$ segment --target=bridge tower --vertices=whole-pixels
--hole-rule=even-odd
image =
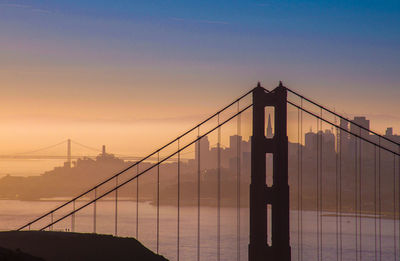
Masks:
[[[67,164],[70,168],[71,166],[71,141],[69,138],[67,141]]]
[[[289,196],[288,173],[288,148],[287,125],[287,91],[280,81],[278,87],[271,92],[267,92],[261,87],[259,82],[253,93],[253,133],[251,139],[251,173],[250,196],[250,232],[249,255],[249,261],[290,261],[291,257],[291,250],[289,240]],[[265,106],[274,107],[274,136],[267,138],[265,134]],[[266,183],[266,153],[273,153],[273,183],[270,188]],[[267,227],[268,221],[267,205],[271,205],[271,242],[268,242]]]

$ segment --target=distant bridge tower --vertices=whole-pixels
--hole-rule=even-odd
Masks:
[[[289,240],[289,196],[288,173],[288,148],[287,125],[287,89],[280,83],[278,87],[272,91],[267,93],[259,84],[253,91],[253,133],[251,139],[251,173],[250,196],[250,232],[249,255],[249,261],[290,261],[291,257],[291,250]],[[273,137],[266,137],[265,132],[265,107],[269,106],[274,107],[274,133]],[[273,153],[273,182],[272,186],[266,185],[266,153]],[[271,242],[268,242],[267,227],[268,221],[267,205],[271,205]]]
[[[71,141],[69,138],[67,141],[67,164],[70,168],[71,166]]]

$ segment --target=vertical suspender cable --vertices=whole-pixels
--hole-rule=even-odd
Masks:
[[[97,189],[98,188],[94,189],[94,198],[95,200],[93,206],[93,233],[96,233],[97,212]]]
[[[322,128],[322,121],[323,120],[317,119],[317,249],[318,259],[316,260],[322,260],[322,140],[323,142],[322,137],[323,133]],[[320,118],[322,119],[322,108],[320,111]]]
[[[323,130],[322,126],[323,122],[324,121],[320,120],[320,132],[321,130],[320,139],[320,180],[319,178],[320,186],[320,190],[319,188],[320,196],[320,204],[320,216],[319,214],[320,220],[320,260],[324,259],[323,258],[323,213],[322,215],[323,209],[323,181],[322,183],[323,175],[323,152],[322,154],[323,146]],[[322,120],[322,107],[320,110],[320,116]]]
[[[397,179],[398,185],[397,183],[398,189],[398,204],[400,204],[400,156],[396,157],[398,158],[398,165],[397,163],[398,169],[397,168],[398,172],[398,181]],[[398,229],[399,241],[398,239],[399,245],[399,252],[400,250],[400,224],[398,224]],[[398,218],[398,223],[400,220],[400,208],[399,206],[398,213],[399,211]],[[399,154],[400,152],[400,145],[398,148]]]
[[[340,256],[340,260],[344,259],[343,258],[343,254],[342,251],[343,247],[342,234],[342,149],[343,141],[342,139],[346,136],[342,135],[342,131],[340,131],[339,142],[339,244],[340,252],[339,250]]]
[[[157,243],[157,254],[159,254],[159,213],[160,201],[159,203],[160,197],[160,163],[159,150],[157,153],[157,162],[158,160],[157,167],[157,227],[156,232],[157,240],[156,245]]]
[[[375,252],[375,260],[378,260],[377,255],[378,251],[377,242],[377,187],[377,163],[377,149],[375,145],[374,147],[374,234]]]
[[[319,214],[320,216],[319,203],[319,199],[320,201],[319,194],[319,183],[320,185],[319,178],[320,178],[319,175],[320,156],[319,152],[320,146],[319,141],[320,143],[319,134],[320,136],[319,127],[319,120],[317,117],[317,137],[316,135],[317,143],[317,260],[319,261],[320,259],[320,227],[319,223],[320,221]]]
[[[359,260],[361,261],[362,259],[362,215],[361,217],[362,211],[362,154],[362,140],[360,137],[359,142],[359,169],[359,192],[358,190],[359,194]],[[359,128],[359,135],[361,138],[361,128]]]
[[[339,172],[338,166],[339,152],[339,131],[337,127],[336,128],[336,142],[335,161],[335,179],[336,177],[335,186],[335,200],[336,206],[335,210],[336,226],[336,260],[339,261],[339,201],[338,199],[339,195],[338,194],[339,186],[338,182],[339,180],[338,176],[339,176],[338,172]],[[336,116],[335,118],[335,123],[336,121]]]
[[[116,189],[115,192],[115,236],[119,235],[118,234],[118,189]],[[116,188],[118,185],[118,176],[116,176]]]
[[[381,220],[382,214],[381,195],[381,140],[379,136],[378,141],[379,145],[378,156],[378,193],[379,219],[379,260],[382,261],[382,225]]]
[[[198,144],[198,152],[197,150],[198,155],[197,160],[198,160],[197,179],[197,208],[198,206],[197,213],[197,261],[200,261],[200,180],[201,182],[200,175],[200,147],[201,143],[200,134],[200,127],[198,127],[198,139],[199,137]]]
[[[303,259],[303,210],[302,212],[303,206],[303,144],[303,112],[301,109],[300,114],[300,141],[300,260],[302,261]],[[301,98],[301,108],[303,108],[303,98]]]
[[[217,180],[217,230],[217,261],[220,261],[220,233],[221,227],[220,229],[221,209],[221,159],[221,127],[218,127],[218,144],[217,165]],[[217,117],[218,124],[219,126],[220,121],[220,117],[219,113]]]
[[[237,169],[237,261],[240,261],[240,209],[241,205],[240,207],[241,201],[240,203],[241,197],[240,198],[241,181],[241,150],[241,115],[240,113],[237,117]],[[240,105],[238,100],[237,107],[237,108],[238,114],[240,110]]]
[[[300,177],[300,145],[301,147],[300,140],[300,110],[298,107],[297,112],[297,134],[298,138],[297,143],[297,206],[298,204],[297,211],[297,246],[298,244],[297,251],[297,259],[300,260],[300,247],[301,249],[300,242],[300,211],[301,213],[300,206],[300,198],[301,194],[300,189],[300,182],[301,184]]]
[[[136,180],[136,239],[138,239],[139,235],[139,177],[137,177]],[[137,166],[137,174],[139,174],[139,163]]]
[[[396,195],[396,155],[393,154],[393,224],[394,230],[393,228],[394,252],[394,260],[396,260],[397,253],[396,248],[397,248],[396,235]]]
[[[177,260],[179,261],[180,259],[180,141],[179,138],[177,142],[178,144],[178,159],[177,166],[178,170],[177,191]]]
[[[398,169],[397,168],[398,172],[398,181],[397,179],[398,185],[397,184],[398,188],[398,204],[400,204],[400,156],[396,157],[398,158],[398,165],[397,163]],[[399,238],[398,243],[399,241],[399,252],[400,250],[400,224],[398,224],[398,232]],[[399,206],[398,213],[399,211],[398,218],[398,223],[400,220],[400,208]],[[398,148],[399,154],[400,152],[400,145]]]
[[[356,240],[356,260],[358,260],[358,153],[357,138],[358,137],[354,136],[354,209],[356,218],[356,234],[355,232]]]

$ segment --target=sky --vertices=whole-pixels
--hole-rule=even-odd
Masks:
[[[142,155],[157,148],[255,86],[259,80],[265,88],[273,89],[281,79],[285,85],[348,117],[363,115],[371,120],[371,128],[381,133],[388,127],[394,127],[394,132],[400,135],[400,1],[345,0],[329,1],[224,1],[120,0],[106,1],[0,0],[0,153],[13,153],[45,146],[70,138],[98,148],[104,143],[114,152]]]

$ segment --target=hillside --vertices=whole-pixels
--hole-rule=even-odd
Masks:
[[[12,231],[8,232],[0,232],[0,246],[17,252],[21,251],[42,259],[46,261],[65,261],[69,260],[80,261],[88,261],[92,260],[101,261],[107,261],[111,260],[116,261],[128,260],[133,261],[168,261],[165,258],[150,251],[134,238],[122,238],[109,235],[88,234],[78,233],[57,232],[37,231]],[[3,259],[6,260],[42,260],[40,259]]]

